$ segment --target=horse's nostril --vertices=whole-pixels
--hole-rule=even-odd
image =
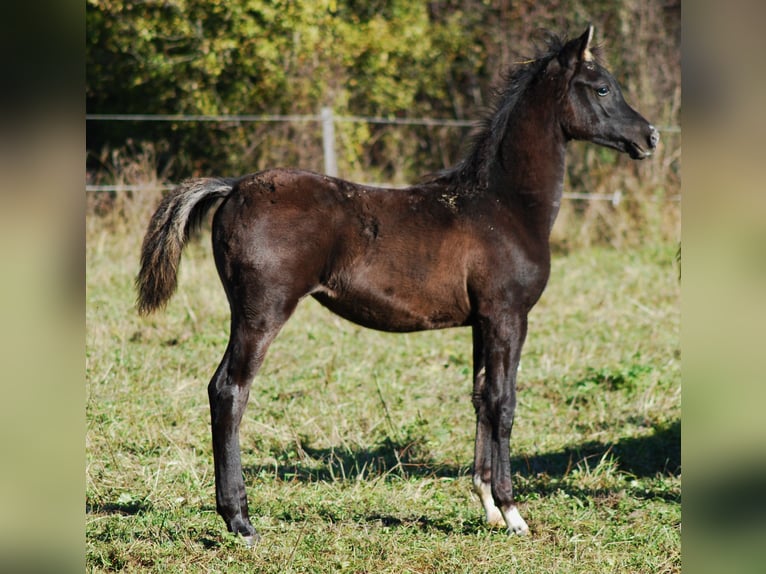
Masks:
[[[660,137],[659,132],[654,126],[650,126],[650,132],[648,140],[651,147],[654,148],[656,147],[659,141]]]

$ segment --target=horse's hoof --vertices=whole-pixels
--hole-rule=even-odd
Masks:
[[[259,543],[261,539],[257,532],[251,535],[244,535],[240,534],[240,538],[242,542],[246,547],[251,548],[255,547]]]
[[[512,506],[503,513],[504,515],[505,521],[508,527],[507,533],[510,535],[516,534],[517,535],[527,535],[529,532],[529,528],[527,524],[521,516],[516,506]]]
[[[494,528],[502,528],[506,526],[506,524],[502,514],[499,509],[495,507],[487,511],[485,519],[489,527]]]

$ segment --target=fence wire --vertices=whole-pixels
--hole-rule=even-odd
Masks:
[[[317,122],[323,125],[323,146],[326,174],[337,177],[337,166],[334,149],[334,131],[332,127],[336,122],[393,125],[461,127],[473,127],[477,125],[477,120],[469,120],[434,118],[391,118],[376,116],[340,116],[333,113],[332,109],[325,107],[317,114],[220,114],[216,115],[192,114],[85,114],[86,121],[162,122],[252,123],[261,122],[289,122],[294,123]],[[172,190],[176,185],[167,183],[154,185],[85,185],[86,192],[137,192],[149,190]],[[619,190],[612,194],[563,193],[562,197],[569,200],[610,201],[614,206],[618,206],[623,196]],[[681,133],[681,127],[676,125],[656,126],[660,132],[671,133]],[[404,187],[383,183],[369,183],[365,184],[376,187]],[[680,201],[680,195],[668,198],[672,201]]]
[[[323,122],[322,112],[317,114],[221,114],[217,115],[173,114],[86,114],[87,121],[183,122],[240,123],[265,122]],[[477,120],[436,118],[407,118],[372,116],[359,116],[355,115],[345,116],[332,114],[332,120],[338,122],[363,123],[394,125],[442,126],[457,127],[472,127],[477,125]],[[664,126],[656,126],[659,131],[669,133],[680,133],[681,127],[673,124]]]

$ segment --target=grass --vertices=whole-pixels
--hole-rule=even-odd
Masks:
[[[141,320],[133,310],[133,282],[145,219],[138,224],[92,215],[87,220],[86,465],[87,566],[89,571],[364,572],[679,572],[681,516],[679,286],[674,245],[651,245],[632,250],[591,247],[555,256],[548,290],[532,313],[519,376],[519,401],[512,442],[514,483],[521,510],[533,533],[527,538],[510,537],[483,524],[480,506],[470,490],[474,421],[470,397],[470,331],[463,329],[395,336],[363,329],[337,318],[312,301],[305,301],[278,337],[253,388],[241,432],[243,461],[253,522],[264,540],[251,550],[226,533],[223,521],[216,515],[206,385],[223,352],[228,336],[228,308],[214,268],[207,233],[186,248],[178,291],[165,312]]]

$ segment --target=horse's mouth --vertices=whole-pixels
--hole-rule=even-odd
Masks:
[[[642,160],[651,156],[653,152],[653,148],[646,148],[637,142],[626,138],[622,138],[611,140],[603,139],[594,139],[593,142],[628,154],[632,160]]]
[[[642,160],[647,158],[652,155],[652,149],[645,149],[635,142],[631,141],[627,143],[627,152],[632,159],[637,160]]]

